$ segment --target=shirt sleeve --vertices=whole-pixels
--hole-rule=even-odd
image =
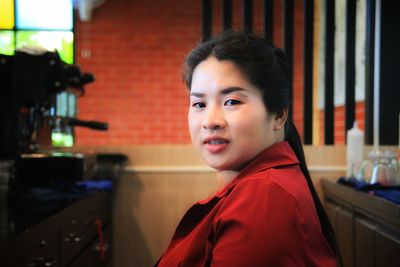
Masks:
[[[298,223],[300,219],[296,211],[297,207],[296,199],[278,185],[272,182],[254,181],[250,180],[240,184],[230,193],[215,220],[209,241],[213,246],[210,266],[218,267],[279,266],[307,266],[305,254],[300,227]]]

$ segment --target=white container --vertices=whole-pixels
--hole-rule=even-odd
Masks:
[[[356,120],[353,126],[354,127],[347,131],[347,168],[346,177],[357,177],[357,173],[363,160],[364,134],[364,132],[358,128]]]

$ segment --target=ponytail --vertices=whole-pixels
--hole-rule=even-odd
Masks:
[[[325,238],[335,252],[337,260],[337,266],[339,267],[343,266],[341,256],[333,229],[320,200],[314,186],[309,172],[307,167],[304,153],[300,137],[296,128],[294,124],[290,118],[289,118],[285,126],[285,140],[288,142],[295,153],[300,163],[300,167],[302,172],[305,177],[313,199],[320,222],[322,231]]]

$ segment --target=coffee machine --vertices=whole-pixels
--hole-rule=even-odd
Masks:
[[[71,92],[79,97],[84,95],[84,85],[94,81],[94,76],[90,73],[82,73],[77,65],[67,64],[62,61],[57,52],[41,51],[16,51],[14,56],[0,55],[0,166],[7,166],[0,170],[0,176],[8,176],[7,183],[16,188],[26,190],[34,186],[46,186],[50,184],[84,179],[88,172],[89,166],[94,164],[85,153],[58,151],[51,149],[43,152],[39,147],[44,144],[51,148],[51,131],[57,125],[86,127],[96,130],[108,130],[108,124],[104,122],[80,120],[74,117],[60,116],[54,111],[57,107],[56,100],[56,95],[65,91]]]

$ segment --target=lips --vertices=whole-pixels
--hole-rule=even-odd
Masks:
[[[223,138],[216,136],[211,136],[204,139],[203,143],[208,151],[212,153],[219,153],[226,149],[230,142],[228,139]]]

